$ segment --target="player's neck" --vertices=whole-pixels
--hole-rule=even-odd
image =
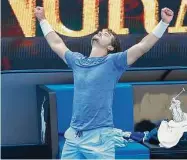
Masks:
[[[102,57],[107,55],[107,53],[106,49],[95,46],[92,46],[92,49],[89,57]]]

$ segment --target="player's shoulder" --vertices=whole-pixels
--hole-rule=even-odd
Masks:
[[[108,58],[112,58],[110,59],[117,57],[125,52],[116,52],[114,53],[110,53],[108,54]]]
[[[79,58],[85,57],[84,56],[82,53],[69,50],[68,49],[65,53],[65,55],[67,55]]]

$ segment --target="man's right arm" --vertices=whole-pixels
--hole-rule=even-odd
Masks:
[[[66,46],[63,41],[58,35],[55,31],[53,31],[49,33],[45,36],[45,38],[47,41],[52,50],[61,58],[63,59],[66,64],[67,64],[66,60],[65,59],[65,52],[69,50]]]
[[[65,52],[69,50],[66,46],[63,41],[58,35],[52,28],[51,26],[46,19],[44,9],[43,7],[36,7],[35,10],[35,14],[39,22],[43,33],[45,38],[47,41],[52,50],[56,53],[57,53],[58,56],[63,59],[66,64],[67,64],[66,60],[65,59]]]

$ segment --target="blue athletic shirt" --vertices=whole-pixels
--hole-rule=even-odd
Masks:
[[[87,57],[80,53],[68,50],[65,54],[65,59],[69,67],[73,69],[74,83],[74,91],[73,106],[73,110],[71,122],[70,126],[75,129],[81,131],[93,129],[101,127],[114,127],[113,122],[112,106],[113,104],[114,91],[115,87],[123,72],[128,68],[127,61],[127,52],[128,51],[110,54],[102,57]]]

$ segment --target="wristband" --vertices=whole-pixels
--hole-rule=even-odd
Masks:
[[[48,21],[44,19],[44,20],[41,21],[40,24],[42,31],[44,35],[45,36],[51,32],[54,31],[51,26],[48,22]]]
[[[169,24],[166,23],[161,20],[157,26],[156,26],[152,32],[157,38],[161,38],[169,25]]]

